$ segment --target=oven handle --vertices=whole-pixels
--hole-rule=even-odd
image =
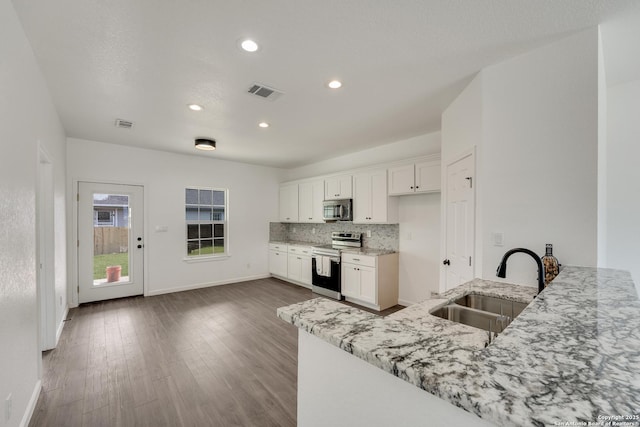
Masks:
[[[331,262],[339,264],[340,262],[341,261],[339,257],[329,257]],[[312,254],[312,258],[316,258],[318,256],[326,256],[328,255],[316,254]]]

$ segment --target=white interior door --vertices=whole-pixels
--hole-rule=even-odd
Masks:
[[[446,176],[447,180],[446,187],[446,235],[445,239],[446,257],[444,261],[445,275],[445,286],[447,290],[472,279],[474,275],[474,259],[473,254],[475,243],[475,229],[474,158],[473,154],[470,154],[447,166]]]
[[[143,253],[144,249],[143,228],[143,187],[130,185],[78,182],[78,299],[79,303],[111,299],[143,294]]]

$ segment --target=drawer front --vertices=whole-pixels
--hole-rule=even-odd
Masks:
[[[301,255],[307,256],[311,256],[312,252],[312,248],[311,247],[303,246],[297,246],[289,245],[288,248],[288,253],[296,254]]]
[[[362,255],[357,254],[343,253],[342,256],[342,261],[346,263],[350,263],[367,266],[372,267],[376,267],[376,257],[372,256]]]
[[[287,247],[289,246],[285,244],[275,243],[270,243],[269,245],[269,249],[271,250],[283,252],[287,252]]]

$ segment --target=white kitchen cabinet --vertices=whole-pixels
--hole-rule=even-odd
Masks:
[[[312,270],[311,256],[306,256],[292,253],[288,253],[288,279],[291,281],[296,282],[310,288],[312,281]]]
[[[339,176],[329,177],[324,180],[325,188],[325,200],[330,200],[347,199],[352,198],[353,194],[352,189],[352,175],[341,175]]]
[[[441,184],[440,159],[434,159],[407,165],[393,167],[388,169],[388,195],[400,195],[420,193],[439,192],[441,188]]]
[[[298,209],[299,205],[298,192],[298,184],[284,184],[280,186],[279,197],[279,218],[281,222],[298,222]]]
[[[415,189],[417,193],[436,192],[441,191],[441,165],[439,160],[435,161],[428,161],[417,163],[415,165],[415,179],[416,187]]]
[[[271,275],[277,276],[281,278],[287,278],[288,272],[288,261],[287,244],[270,244],[269,253],[269,271]]]
[[[397,222],[397,199],[389,200],[387,189],[387,171],[383,169],[353,175],[353,181],[354,190],[353,205],[354,212],[353,223],[380,223]]]
[[[312,283],[312,263],[311,259],[312,251],[312,247],[293,245],[288,245],[288,279],[294,282],[310,288]]]
[[[398,304],[398,253],[374,256],[349,253],[343,253],[341,267],[342,293],[348,301],[380,311]]]
[[[323,207],[324,193],[325,189],[323,180],[316,180],[316,181],[301,183],[298,186],[298,195],[299,206],[298,211],[299,215],[297,220],[302,223],[323,223]]]

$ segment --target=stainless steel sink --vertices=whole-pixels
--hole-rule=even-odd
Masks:
[[[490,297],[476,294],[469,294],[454,301],[454,304],[449,304],[433,311],[429,313],[441,318],[487,331],[489,343],[510,324],[512,320],[522,312],[526,308],[527,304],[512,301],[494,297]]]
[[[508,300],[499,298],[475,294],[470,294],[453,301],[458,305],[488,312],[506,316],[512,319],[516,317],[526,308],[528,304]]]
[[[463,324],[488,331],[496,332],[499,329],[504,329],[495,327],[497,315],[493,313],[483,311],[469,308],[454,304],[450,304],[440,308],[430,313],[433,315],[448,320]]]

